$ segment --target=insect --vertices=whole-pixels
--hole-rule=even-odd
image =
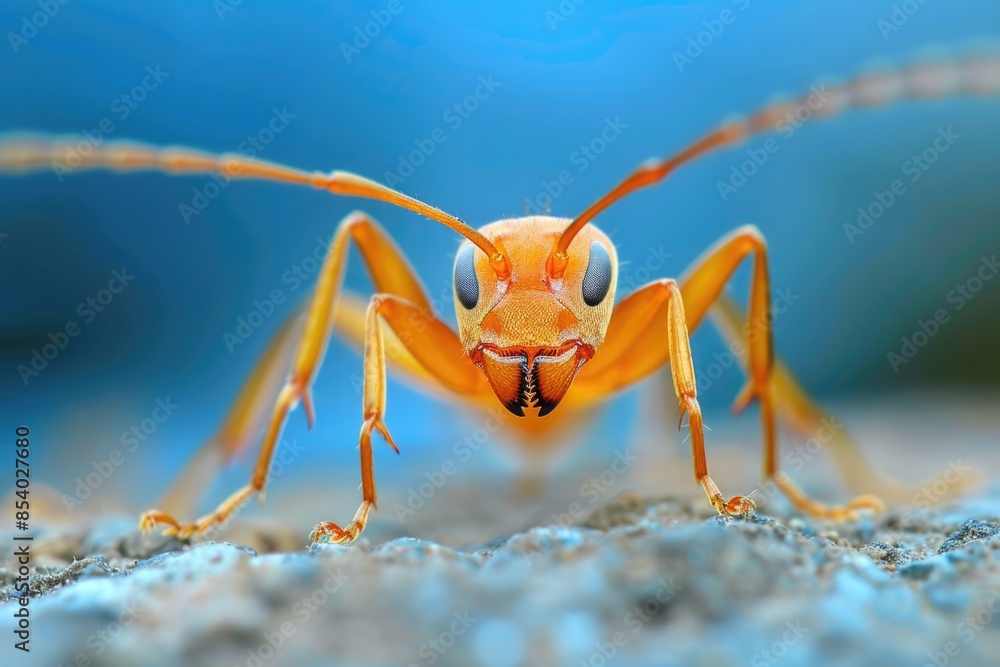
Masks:
[[[591,406],[669,364],[681,417],[688,417],[695,479],[718,514],[747,517],[756,507],[749,496],[726,497],[710,477],[689,337],[712,310],[725,335],[744,344],[747,381],[734,403],[738,411],[755,400],[759,403],[763,435],[763,472],[801,512],[834,519],[853,518],[858,510],[881,510],[882,501],[866,494],[838,507],[815,502],[777,468],[776,421],[779,416],[800,433],[809,433],[823,414],[774,355],[768,313],[770,294],[767,242],[754,226],[736,229],[707,251],[680,279],[658,278],[615,303],[618,262],[614,244],[594,223],[596,217],[623,197],[664,180],[674,169],[709,152],[732,146],[756,134],[775,131],[806,103],[807,97],[769,104],[746,118],[729,121],[669,158],[646,162],[574,219],[538,215],[498,221],[476,229],[456,217],[374,181],[343,171],[308,171],[234,154],[213,154],[180,147],[158,147],[118,141],[94,147],[78,166],[124,172],[156,170],[175,175],[222,173],[233,179],[260,179],[316,188],[341,196],[368,198],[391,203],[449,227],[464,238],[456,254],[453,276],[457,333],[434,314],[427,291],[396,244],[370,216],[354,211],[337,226],[315,289],[302,312],[283,328],[244,389],[217,438],[216,446],[229,453],[243,447],[256,417],[266,424],[262,446],[250,482],[196,522],[181,522],[165,511],[151,510],[140,518],[144,531],[160,525],[183,538],[202,533],[223,522],[251,497],[264,492],[268,469],[289,413],[301,402],[310,426],[316,419],[310,389],[334,330],[363,343],[362,427],[359,435],[362,501],[350,523],[319,522],[309,535],[313,541],[351,542],[361,534],[377,501],[371,438],[376,431],[398,452],[386,423],[386,360],[425,387],[477,406],[502,405],[527,432],[544,433],[551,413]],[[828,89],[826,101],[809,115],[814,119],[900,100],[1000,94],[1000,58],[982,55],[955,61],[924,61],[904,68],[867,74]],[[58,136],[10,135],[0,143],[0,172],[18,173],[42,171],[73,147],[70,140]],[[352,243],[358,247],[377,290],[366,305],[341,295],[347,248]],[[749,258],[754,262],[747,316],[723,290],[736,268]],[[859,464],[851,442],[840,452],[842,473]],[[268,385],[282,385],[267,418]],[[872,474],[864,479],[891,491],[889,481]],[[287,375],[277,360],[293,357]]]

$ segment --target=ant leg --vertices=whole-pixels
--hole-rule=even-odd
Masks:
[[[759,231],[752,226],[736,230],[722,239],[702,256],[679,282],[684,299],[686,324],[689,331],[694,331],[720,297],[725,286],[738,266],[751,253],[754,257],[749,319],[731,323],[734,329],[747,331],[739,340],[744,343],[748,380],[733,406],[739,411],[756,398],[760,402],[764,449],[763,477],[774,482],[799,510],[813,515],[835,519],[851,518],[860,509],[882,510],[882,501],[872,496],[860,496],[843,506],[828,506],[812,500],[785,474],[777,468],[776,405],[784,405],[776,396],[783,386],[775,384],[772,334],[769,317],[770,299],[766,244]],[[640,290],[617,304],[602,351],[581,370],[576,382],[586,396],[590,378],[595,378],[615,367],[614,383],[601,389],[607,391],[630,384],[650,374],[670,358],[658,343],[670,333],[664,321],[664,304],[652,309]],[[646,350],[643,355],[629,354],[631,349]]]
[[[747,382],[733,405],[737,413],[755,399],[759,400],[764,443],[763,477],[779,488],[797,509],[814,516],[836,520],[855,518],[857,510],[881,511],[884,507],[882,501],[872,495],[861,495],[845,505],[826,505],[813,500],[778,467],[777,454],[773,343],[771,321],[771,293],[768,269],[766,241],[755,227],[747,226],[736,230],[722,239],[699,259],[681,280],[686,300],[690,305],[688,326],[696,327],[720,296],[725,285],[742,261],[751,253],[755,256],[748,317],[740,329],[746,332],[743,343],[747,358]]]
[[[163,511],[153,510],[162,518],[191,513],[200,494],[222,468],[245,452],[263,429],[268,407],[272,405],[282,384],[304,322],[305,309],[300,306],[288,316],[257,361],[251,373],[246,379],[217,431],[202,445],[157,504]]]
[[[687,413],[692,443],[692,454],[695,479],[720,515],[748,517],[756,505],[748,496],[738,496],[726,500],[709,474],[705,449],[702,412],[699,404],[683,296],[677,282],[672,279],[662,279],[649,284],[630,295],[615,307],[608,331],[599,353],[581,369],[574,386],[573,402],[595,400],[669,363],[675,392],[679,402],[681,418]],[[634,344],[634,332],[650,328],[652,318],[656,320],[657,339],[646,344]]]
[[[344,527],[332,522],[321,522],[313,528],[309,538],[315,542],[324,541],[337,543],[354,541],[365,528],[370,511],[377,508],[371,441],[372,433],[377,430],[394,450],[398,451],[384,422],[386,406],[386,363],[387,353],[383,325],[387,323],[396,338],[417,363],[456,395],[489,400],[493,395],[485,378],[469,360],[456,334],[444,323],[425,310],[399,297],[389,294],[376,294],[371,298],[366,315],[363,385],[363,421],[359,443],[362,479],[362,501],[351,523]]]
[[[842,427],[836,419],[813,401],[780,359],[775,357],[771,380],[771,392],[777,417],[802,438],[814,437],[823,427],[830,436],[825,448],[849,489],[856,494],[867,488],[877,490],[878,495],[892,505],[912,503],[914,498],[926,484],[905,484],[874,469],[866,460],[859,446],[847,429]],[[722,292],[709,312],[713,322],[730,344],[743,342],[745,337],[740,328],[747,319],[742,309],[728,292]],[[970,474],[961,480],[945,497],[950,497],[972,488],[981,481],[978,475]],[[745,367],[746,359],[741,355],[737,361]]]
[[[311,423],[312,411],[309,388],[320,366],[328,342],[345,264],[348,241],[353,240],[358,245],[378,291],[396,294],[414,304],[414,308],[431,318],[430,304],[423,286],[398,248],[381,228],[365,214],[356,212],[349,215],[339,225],[329,249],[317,286],[307,308],[304,327],[300,335],[290,373],[275,401],[258,459],[249,483],[231,495],[212,512],[191,523],[181,523],[165,511],[153,510],[141,516],[140,527],[146,531],[160,524],[167,524],[166,534],[177,534],[181,539],[200,534],[225,521],[243,504],[256,494],[263,494],[272,457],[289,413],[302,400]],[[450,384],[460,384],[461,376]]]

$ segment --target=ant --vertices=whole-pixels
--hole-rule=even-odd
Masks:
[[[756,399],[760,408],[764,444],[763,473],[801,512],[835,520],[853,519],[859,510],[881,511],[883,502],[868,494],[840,506],[827,506],[809,498],[777,465],[776,419],[779,415],[800,433],[808,433],[824,416],[772,352],[767,244],[753,225],[734,230],[705,252],[680,279],[656,279],[615,303],[618,262],[614,244],[594,223],[596,216],[627,195],[660,182],[680,166],[710,152],[735,145],[756,134],[777,131],[809,98],[769,104],[748,117],[729,121],[667,159],[648,161],[574,219],[540,215],[497,221],[476,229],[461,219],[379,183],[348,172],[308,171],[234,154],[212,154],[182,147],[158,147],[112,140],[83,154],[79,167],[128,172],[152,170],[179,175],[221,173],[232,179],[260,179],[317,188],[338,195],[386,201],[450,228],[465,238],[456,253],[453,275],[457,333],[435,315],[426,289],[388,233],[364,212],[352,212],[338,225],[310,300],[285,323],[254,370],[212,443],[216,457],[229,458],[245,446],[273,400],[261,450],[250,480],[205,517],[184,524],[165,511],[151,510],[141,516],[143,531],[162,523],[181,539],[204,533],[227,519],[252,496],[263,493],[272,457],[289,413],[301,402],[310,427],[316,419],[310,389],[334,330],[363,345],[363,391],[360,454],[362,502],[350,524],[318,523],[309,535],[313,541],[351,542],[358,538],[377,503],[371,437],[376,431],[398,452],[385,422],[387,339],[391,344],[390,363],[430,391],[442,392],[481,409],[501,403],[528,434],[546,434],[553,410],[569,412],[597,403],[669,364],[681,417],[688,416],[695,478],[719,515],[749,517],[756,503],[748,496],[725,497],[709,474],[689,336],[712,310],[725,336],[743,343],[747,381],[733,404],[737,413]],[[1000,57],[978,56],[952,62],[925,61],[900,69],[867,74],[828,89],[825,102],[811,113],[813,119],[901,100],[1000,94]],[[67,137],[19,134],[0,140],[0,173],[40,172],[74,147]],[[366,305],[340,292],[350,243],[358,247],[376,288]],[[753,267],[748,317],[723,290],[738,266],[752,255]],[[839,464],[847,475],[862,465],[850,440],[840,438]],[[893,481],[870,473],[865,479],[891,492]],[[293,357],[288,371],[282,359]]]

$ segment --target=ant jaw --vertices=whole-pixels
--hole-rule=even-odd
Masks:
[[[576,339],[556,348],[522,347],[512,347],[500,348],[491,344],[480,343],[470,354],[470,358],[483,372],[501,403],[513,414],[520,417],[525,416],[524,408],[538,408],[537,417],[544,417],[553,411],[565,395],[580,368],[593,356],[593,348]]]

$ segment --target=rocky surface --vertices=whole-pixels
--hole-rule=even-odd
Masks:
[[[32,653],[3,664],[59,665],[432,665],[720,665],[995,665],[1000,645],[1000,490],[993,488],[937,509],[911,509],[846,524],[755,516],[749,521],[712,518],[702,502],[620,495],[573,526],[541,526],[474,547],[456,549],[409,537],[344,546],[289,547],[281,526],[248,523],[238,528],[255,549],[221,541],[187,545],[159,537],[137,535],[133,516],[42,532],[34,546],[38,570],[31,578]],[[11,574],[4,571],[0,596],[5,655],[11,645]]]
[[[1000,460],[996,400],[963,401],[885,402],[841,411],[876,468],[910,482],[899,509],[841,524],[803,519],[765,486],[755,494],[761,512],[750,521],[719,519],[692,482],[689,453],[682,434],[664,447],[664,427],[640,422],[634,444],[619,447],[598,437],[570,449],[537,497],[519,496],[516,470],[492,442],[465,461],[448,447],[406,448],[401,458],[386,449],[378,461],[380,506],[359,544],[347,547],[304,544],[310,527],[318,520],[344,520],[358,504],[356,454],[349,451],[334,464],[313,458],[273,480],[265,507],[250,502],[226,529],[195,545],[136,532],[136,517],[167,482],[156,465],[137,465],[117,479],[139,485],[115,497],[110,490],[64,517],[58,491],[40,480],[32,487],[31,654],[14,652],[11,535],[0,536],[0,666],[171,666],[458,665],[464,667],[655,665],[740,666],[859,665],[932,667],[997,664],[1000,648]],[[728,494],[751,492],[760,461],[745,419],[726,423],[717,413],[712,421],[711,471]],[[825,457],[787,437],[782,461],[803,486],[831,503],[850,497]],[[230,470],[201,503],[206,510],[245,479],[246,470]],[[312,440],[311,458],[330,448]]]

